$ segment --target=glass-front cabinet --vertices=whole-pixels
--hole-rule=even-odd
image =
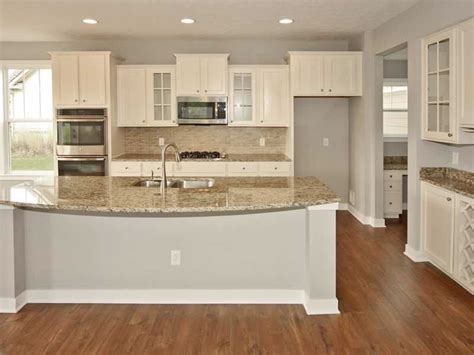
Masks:
[[[474,60],[474,18],[424,38],[422,42],[422,122],[423,126],[422,139],[453,144],[474,144]]]
[[[423,113],[424,119],[424,139],[451,142],[455,142],[457,133],[455,115],[456,102],[455,81],[456,74],[455,51],[455,30],[450,30],[435,35],[425,39],[424,44],[424,71],[423,69],[424,93]]]
[[[147,69],[147,126],[177,126],[176,111],[175,77],[175,69],[172,67],[163,66],[162,68],[151,68]]]
[[[230,86],[229,111],[229,125],[236,126],[255,126],[256,122],[256,71],[254,68],[246,67],[230,67]]]

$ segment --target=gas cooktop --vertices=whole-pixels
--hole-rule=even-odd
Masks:
[[[220,160],[225,159],[225,153],[221,154],[220,152],[216,151],[185,151],[180,153],[180,158],[183,160]]]

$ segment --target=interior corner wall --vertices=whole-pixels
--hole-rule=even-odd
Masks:
[[[474,16],[474,8],[472,0],[461,0],[457,1],[443,0],[422,0],[408,10],[382,25],[374,31],[374,54],[380,54],[403,43],[408,43],[408,89],[409,93],[408,108],[408,222],[408,237],[407,244],[416,250],[420,249],[420,185],[419,174],[420,168],[438,166],[461,168],[470,171],[474,171],[474,146],[465,147],[449,145],[421,140],[421,114],[422,110],[421,83],[421,41],[423,37],[441,30]],[[453,166],[451,162],[452,152],[458,152],[460,161],[459,166]],[[376,105],[375,100],[371,105]]]

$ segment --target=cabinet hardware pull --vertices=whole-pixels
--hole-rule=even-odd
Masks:
[[[80,100],[76,99],[73,101],[77,102]]]
[[[452,137],[454,135],[452,133],[448,133],[448,137]]]
[[[199,93],[199,90],[196,90],[197,93]]]
[[[277,170],[279,168],[275,167],[274,166],[274,170]]]
[[[329,92],[332,92],[332,89],[329,89]]]
[[[205,90],[205,93],[207,93],[207,90]]]
[[[449,203],[452,199],[453,198],[447,197],[447,200]]]
[[[392,188],[392,185],[390,185],[390,188]]]
[[[247,168],[243,167],[242,170],[245,170]]]
[[[389,202],[389,205],[392,205],[392,202]]]
[[[394,176],[392,175],[388,176],[391,178]]]
[[[321,92],[324,92],[324,89],[321,89]]]
[[[86,101],[84,98],[83,100],[84,104]]]

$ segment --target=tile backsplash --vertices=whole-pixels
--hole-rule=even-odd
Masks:
[[[157,154],[161,151],[158,142],[160,137],[164,138],[166,143],[176,143],[181,151],[215,151],[238,154],[285,154],[286,150],[287,128],[264,128],[205,126],[181,126],[177,127],[155,128],[125,128],[125,153],[144,154]],[[265,146],[261,147],[259,143],[261,137],[265,138]]]

